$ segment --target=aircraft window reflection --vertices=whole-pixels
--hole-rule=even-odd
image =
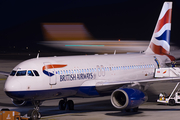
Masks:
[[[39,73],[35,70],[33,70],[33,71],[35,75],[35,76],[39,76]]]
[[[26,74],[26,70],[22,71],[18,71],[16,75],[17,76],[25,76]]]
[[[31,70],[28,70],[28,75],[30,76],[34,76],[34,75]]]
[[[14,76],[16,73],[17,72],[13,70],[10,74],[10,76]]]

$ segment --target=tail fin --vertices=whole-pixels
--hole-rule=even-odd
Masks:
[[[171,18],[172,6],[172,2],[164,2],[160,15],[158,20],[153,34],[149,45],[146,51],[144,52],[147,54],[157,54],[162,55],[171,53],[170,52],[170,39],[171,23]]]

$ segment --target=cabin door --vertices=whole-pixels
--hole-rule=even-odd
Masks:
[[[45,65],[45,69],[43,71],[49,78],[49,84],[52,85],[56,85],[57,83],[57,78],[55,70],[52,64],[48,62],[45,62],[44,65]]]

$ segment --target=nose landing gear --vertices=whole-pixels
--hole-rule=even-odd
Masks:
[[[29,111],[27,115],[29,118],[30,116],[30,120],[36,120],[41,119],[41,115],[39,111],[39,106],[40,106],[42,102],[40,101],[32,101],[33,105],[35,106],[34,109]]]

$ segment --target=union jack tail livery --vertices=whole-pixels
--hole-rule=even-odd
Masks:
[[[166,55],[170,53],[170,39],[171,23],[171,18],[172,6],[172,2],[165,2],[163,5],[161,12],[159,17],[153,34],[149,45],[146,51],[144,52],[147,54],[153,54]]]

